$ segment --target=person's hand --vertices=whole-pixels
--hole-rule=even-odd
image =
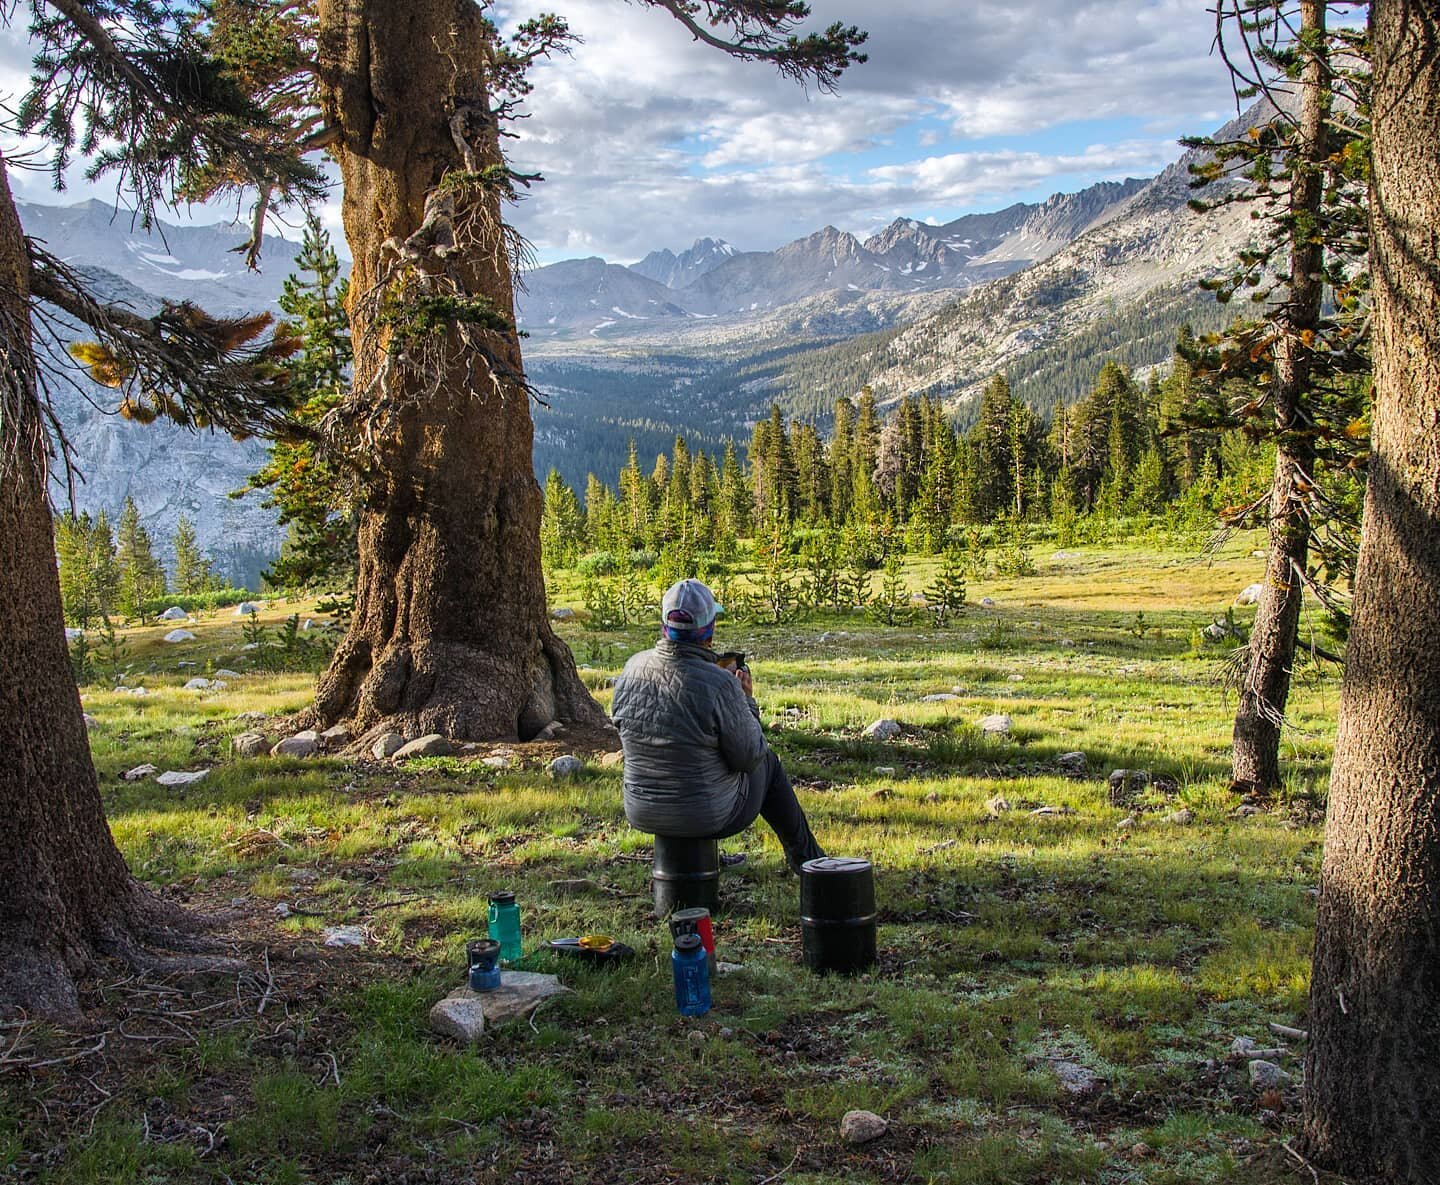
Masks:
[[[750,671],[745,668],[738,668],[735,673],[741,685],[743,690],[747,696],[753,697],[753,684]]]

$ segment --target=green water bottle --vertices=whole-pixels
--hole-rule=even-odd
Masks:
[[[513,963],[522,958],[520,915],[514,891],[503,891],[491,894],[489,899],[488,920],[488,932],[491,938],[500,943],[500,958],[503,963]]]

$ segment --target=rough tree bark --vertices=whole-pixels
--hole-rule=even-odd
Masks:
[[[319,685],[314,712],[323,724],[349,720],[357,731],[392,728],[410,737],[434,732],[457,738],[530,738],[553,720],[600,726],[606,721],[548,622],[539,547],[541,494],[532,472],[532,425],[515,329],[450,321],[428,329],[417,324],[415,302],[442,290],[461,301],[486,298],[513,325],[513,286],[497,187],[476,178],[503,164],[491,101],[487,24],[472,0],[321,0],[318,7],[322,103],[342,175],[344,228],[355,261],[350,290],[355,392],[346,411],[345,432],[360,447],[363,481],[357,596],[352,623]]]
[[[4,776],[0,776],[0,964],[0,1015],[14,1010],[63,1020],[75,1017],[79,1009],[75,981],[101,954],[139,958],[141,945],[154,941],[173,943],[176,927],[187,926],[184,913],[148,893],[131,878],[105,822],[83,714],[66,647],[50,508],[46,495],[45,446],[35,394],[29,318],[29,261],[4,166],[0,160],[0,400],[0,603],[8,610],[0,637],[0,748],[6,755]]]
[[[1310,227],[1321,206],[1329,97],[1325,52],[1325,0],[1301,0],[1301,38],[1309,38],[1311,49],[1301,76],[1297,158],[1290,190],[1290,278],[1286,303],[1279,313],[1271,394],[1277,443],[1275,472],[1268,507],[1268,549],[1265,575],[1244,663],[1232,740],[1233,785],[1240,791],[1269,790],[1281,785],[1280,748],[1282,723],[1292,675],[1310,539],[1306,494],[1314,472],[1315,446],[1306,404],[1310,377],[1310,346],[1304,336],[1314,332],[1321,314],[1323,247]]]
[[[1368,485],[1326,828],[1310,1005],[1304,1133],[1311,1157],[1355,1180],[1410,1185],[1440,1181],[1440,791],[1440,403],[1440,78],[1440,8],[1407,0],[1374,0],[1370,15],[1373,38],[1373,169],[1370,204],[1375,389]]]

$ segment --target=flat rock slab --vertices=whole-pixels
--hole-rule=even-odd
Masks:
[[[404,745],[394,753],[394,759],[399,760],[415,757],[438,757],[449,756],[454,753],[454,748],[446,738],[439,734],[427,734]]]
[[[484,1025],[500,1024],[527,1015],[544,1000],[569,991],[555,975],[504,970],[501,974],[501,986],[493,991],[478,993],[465,986],[455,989],[431,1009],[429,1016],[431,1026],[435,1031],[462,1041],[474,1041],[483,1031]],[[474,1024],[477,1015],[483,1019],[481,1024]],[[465,1032],[473,1032],[473,1036],[462,1035],[462,1025]]]

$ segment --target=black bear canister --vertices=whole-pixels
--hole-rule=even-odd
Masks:
[[[877,960],[876,931],[876,906],[873,869],[869,861],[850,857],[824,857],[804,862],[801,872],[801,917],[804,961],[807,967],[816,972],[858,973],[874,966]]]

